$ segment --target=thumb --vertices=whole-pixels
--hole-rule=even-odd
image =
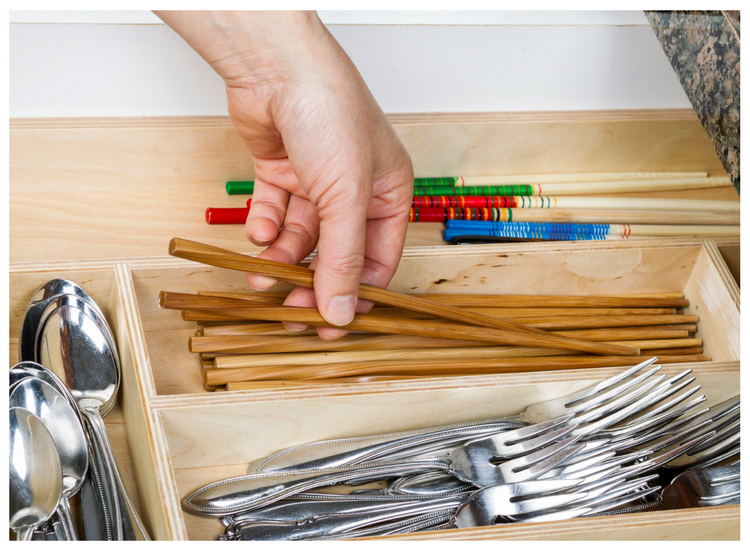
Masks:
[[[346,184],[333,186],[327,190],[330,195],[323,205],[318,204],[320,219],[320,232],[314,281],[315,296],[319,311],[326,321],[333,325],[342,326],[351,322],[354,316],[357,303],[358,290],[365,259],[366,218],[371,196],[372,185],[357,185]]]

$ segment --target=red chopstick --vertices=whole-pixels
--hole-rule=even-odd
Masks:
[[[245,224],[249,211],[252,199],[247,199],[247,208],[207,208],[205,213],[207,224]]]

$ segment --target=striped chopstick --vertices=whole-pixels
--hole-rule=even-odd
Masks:
[[[684,178],[622,181],[600,181],[565,183],[494,185],[460,186],[440,186],[428,187],[418,186],[414,188],[414,196],[476,196],[483,195],[506,196],[534,196],[547,195],[552,196],[598,194],[639,192],[648,191],[683,190],[732,186],[731,180],[727,177],[706,177],[704,178]]]
[[[542,184],[559,183],[581,183],[659,181],[674,179],[685,180],[709,179],[706,172],[613,172],[608,173],[579,173],[557,174],[505,175],[481,176],[461,176],[414,178],[414,188],[435,187],[470,187],[494,185]],[[252,194],[254,190],[254,180],[226,181],[226,191],[228,195],[245,194]]]
[[[456,187],[484,185],[498,185],[544,183],[561,183],[582,182],[643,180],[689,178],[704,178],[709,175],[705,172],[611,172],[607,173],[583,173],[549,174],[511,175],[471,176],[415,178],[415,186],[429,187],[450,186]]]
[[[472,208],[411,208],[410,221],[418,221],[445,222],[449,220],[527,222],[557,222],[565,224],[626,224],[691,225],[725,225],[740,226],[740,212],[716,212],[640,210],[623,210],[598,208],[586,209],[554,209]]]
[[[470,209],[527,208],[546,209],[551,208],[574,209],[595,209],[604,208],[620,210],[680,211],[696,211],[709,212],[713,211],[740,212],[740,202],[731,200],[664,199],[660,198],[596,197],[566,196],[559,197],[549,196],[417,196],[412,199],[412,210],[437,209],[445,209],[450,208],[459,210]]]
[[[555,238],[554,235],[570,236],[568,240],[583,239],[587,236],[622,236],[626,237],[641,236],[691,236],[714,235],[739,235],[739,226],[727,225],[651,225],[609,224],[569,224],[559,223],[451,220],[447,220],[443,239],[448,242],[457,237],[472,235],[482,235],[496,237]]]

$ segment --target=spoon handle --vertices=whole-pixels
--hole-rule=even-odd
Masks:
[[[85,540],[96,541],[113,540],[110,511],[110,500],[109,489],[102,477],[105,467],[101,458],[97,454],[89,438],[88,446],[89,450],[89,470],[81,490],[80,498]]]
[[[67,495],[63,494],[58,505],[57,514],[60,519],[66,541],[79,541],[73,521],[69,501]]]
[[[136,525],[143,540],[150,540],[148,535],[128,494],[114,456],[104,423],[99,412],[95,407],[83,407],[82,411],[89,422],[94,439],[94,444],[98,446],[104,459],[110,486],[116,495],[114,499],[114,515],[116,519],[115,525],[117,533],[115,540],[133,540],[137,539],[132,523]]]

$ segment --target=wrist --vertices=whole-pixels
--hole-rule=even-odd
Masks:
[[[331,38],[314,11],[156,11],[156,15],[180,35],[224,80],[228,87],[247,88],[277,84],[310,68],[312,45]]]

